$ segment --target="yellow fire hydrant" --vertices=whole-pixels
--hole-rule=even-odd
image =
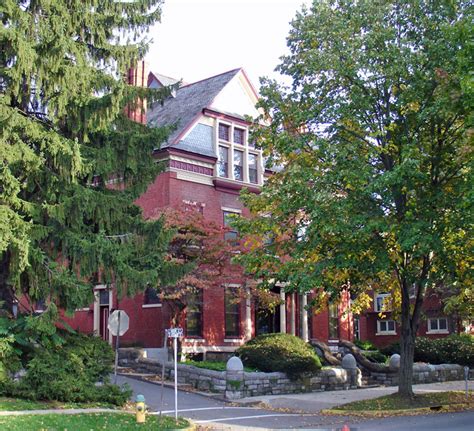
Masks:
[[[142,394],[138,394],[136,397],[136,422],[139,423],[145,423],[146,419],[146,411],[145,398]]]

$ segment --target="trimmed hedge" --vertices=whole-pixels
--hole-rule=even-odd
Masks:
[[[245,366],[254,367],[265,372],[283,372],[287,374],[290,379],[296,379],[303,376],[313,374],[321,368],[321,362],[312,347],[301,339],[295,336],[288,334],[276,333],[274,334],[266,334],[258,336],[239,348],[236,353],[241,359]]]
[[[424,337],[418,337],[415,342],[415,353],[414,360],[418,362],[427,362],[433,364],[437,364],[448,363],[469,366],[474,366],[474,337],[467,334],[459,335],[453,334],[447,337],[435,339]],[[381,352],[387,355],[391,355],[395,353],[400,353],[400,345],[398,342],[381,349]]]

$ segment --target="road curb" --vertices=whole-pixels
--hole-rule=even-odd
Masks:
[[[354,411],[334,409],[324,409],[320,411],[320,414],[331,416],[352,416],[364,418],[372,418],[394,416],[404,416],[424,414],[431,414],[453,412],[468,411],[474,409],[474,405],[469,403],[461,403],[459,404],[451,404],[409,409],[389,410],[367,411]]]

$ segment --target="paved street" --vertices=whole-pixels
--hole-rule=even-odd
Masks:
[[[280,410],[264,409],[255,407],[230,405],[220,400],[198,394],[179,391],[178,396],[178,415],[191,419],[195,423],[207,428],[222,430],[241,430],[290,429],[294,428],[318,430],[339,430],[345,425],[352,431],[373,431],[378,430],[389,431],[442,430],[471,431],[474,420],[474,412],[451,414],[437,414],[424,416],[404,417],[364,420],[339,416],[322,416],[316,412],[299,414],[286,412],[287,407],[302,407],[298,410],[307,409],[311,402],[309,397],[313,395],[330,398],[338,396],[331,392],[310,394],[300,394],[289,396],[273,397],[274,400],[279,399],[280,403],[272,403],[273,409],[279,404]],[[151,412],[159,412],[161,403],[161,386],[123,376],[119,376],[118,384],[128,383],[134,391],[134,397],[138,392],[144,395]],[[163,414],[174,415],[174,389],[165,386],[163,396]],[[288,402],[289,397],[293,399],[295,406]],[[340,399],[340,403],[348,400]],[[461,384],[456,382],[451,385]],[[357,393],[356,397],[362,396]],[[306,396],[307,398],[297,398]],[[365,389],[358,392],[369,390]]]

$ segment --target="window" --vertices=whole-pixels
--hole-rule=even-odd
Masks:
[[[240,299],[237,292],[235,287],[225,287],[224,293],[225,311],[225,337],[240,337]]]
[[[396,334],[396,326],[395,321],[391,320],[377,320],[377,335],[394,334]]]
[[[223,140],[229,142],[230,140],[230,126],[228,125],[223,124],[219,124],[218,131],[218,135],[220,140]]]
[[[235,128],[234,129],[234,133],[233,137],[234,143],[242,145],[244,145],[245,141],[244,142],[245,136],[245,132],[243,129]]]
[[[99,305],[102,306],[109,306],[110,298],[109,290],[107,289],[103,289],[99,290]]]
[[[244,154],[243,151],[235,150],[234,151],[234,179],[239,181],[243,181],[244,180],[243,175],[243,158]]]
[[[203,294],[202,290],[193,290],[187,294],[187,300],[186,323],[186,335],[190,337],[202,337],[202,331],[203,323],[202,319],[203,301]]]
[[[390,300],[389,299],[387,300],[386,298],[390,298],[391,295],[386,293],[382,293],[376,295],[374,303],[374,310],[378,312],[386,311],[390,311],[389,304]]]
[[[252,183],[257,184],[258,182],[258,176],[257,159],[257,155],[255,154],[249,153],[248,156],[248,160],[249,178],[249,182]]]
[[[35,312],[41,313],[45,311],[46,309],[46,303],[44,298],[39,298],[35,303],[35,308],[34,306]]]
[[[205,205],[206,204],[194,201],[183,200],[184,207],[184,211],[187,212],[197,212],[201,214],[203,214]]]
[[[447,318],[443,317],[439,318],[432,318],[428,319],[428,333],[448,333],[448,325]]]
[[[227,211],[223,211],[223,221],[224,227],[230,227],[231,230],[227,230],[224,235],[224,239],[229,241],[233,244],[237,243],[238,236],[238,232],[230,226],[232,220],[231,220],[233,215],[237,215],[238,213]]]
[[[228,177],[228,166],[229,150],[228,148],[223,146],[219,146],[218,170],[218,176],[223,177]]]
[[[157,289],[151,287],[147,287],[145,291],[144,298],[144,305],[149,305],[160,304],[160,301]]]
[[[336,303],[332,303],[330,304],[329,305],[329,339],[338,339],[339,337],[339,326],[338,311],[338,307]]]

